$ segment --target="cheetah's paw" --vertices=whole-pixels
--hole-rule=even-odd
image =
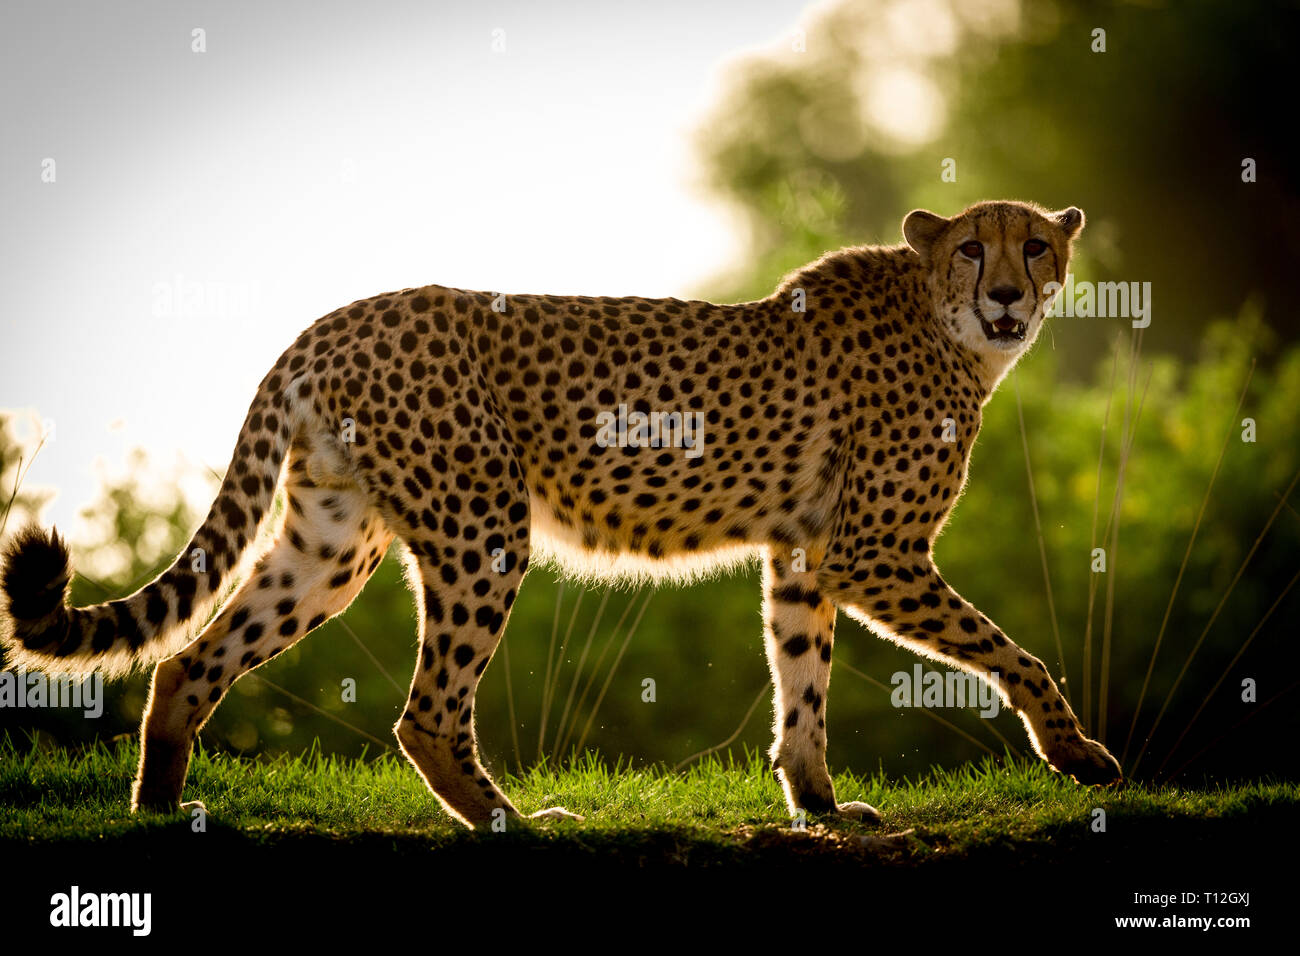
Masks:
[[[1086,785],[1108,785],[1122,780],[1123,774],[1119,764],[1102,744],[1087,738],[1077,738],[1058,747],[1047,755],[1048,762],[1057,770],[1074,778],[1078,783]]]
[[[881,822],[882,816],[878,810],[865,802],[851,801],[837,805],[837,814],[844,819],[873,824]]]
[[[542,821],[567,820],[577,822],[582,822],[585,818],[581,815],[570,812],[559,806],[543,809],[529,815],[529,819],[533,820]]]

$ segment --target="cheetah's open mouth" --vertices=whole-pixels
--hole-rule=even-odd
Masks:
[[[1025,340],[1026,324],[1017,320],[1008,314],[1004,314],[991,322],[980,315],[979,319],[983,332],[990,341],[1008,342]]]

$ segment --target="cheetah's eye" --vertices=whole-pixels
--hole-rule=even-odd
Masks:
[[[1047,250],[1047,245],[1044,241],[1036,239],[1031,239],[1026,241],[1023,247],[1025,254],[1030,257],[1037,257]]]
[[[962,254],[972,259],[977,259],[982,256],[983,248],[980,242],[972,240],[965,243],[959,247]]]

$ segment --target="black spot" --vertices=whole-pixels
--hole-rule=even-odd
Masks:
[[[807,635],[799,634],[789,638],[783,642],[782,648],[786,654],[792,657],[797,657],[802,655],[808,651],[811,645]]]
[[[819,592],[814,589],[804,588],[796,584],[790,584],[774,589],[772,593],[773,600],[794,604],[803,603],[814,609],[820,606],[822,598]]]

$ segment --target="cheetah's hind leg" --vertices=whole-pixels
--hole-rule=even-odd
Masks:
[[[480,487],[479,501],[497,501],[496,510],[482,519],[482,524],[455,536],[442,527],[405,540],[411,554],[407,568],[419,599],[420,651],[408,700],[395,730],[403,753],[411,760],[435,796],[452,816],[473,828],[489,828],[527,819],[542,821],[582,819],[561,807],[552,807],[524,818],[490,777],[478,758],[474,721],[474,701],[478,683],[498,645],[528,563],[530,529],[526,491],[521,481],[501,476],[496,487]]]
[[[346,609],[378,565],[393,536],[358,486],[323,488],[306,476],[309,445],[299,442],[291,452],[286,483],[287,504],[283,527],[250,575],[217,616],[188,647],[156,665],[141,731],[141,756],[132,796],[132,808],[174,813],[179,805],[196,735],[234,682],[251,670],[275,657],[332,617]]]

